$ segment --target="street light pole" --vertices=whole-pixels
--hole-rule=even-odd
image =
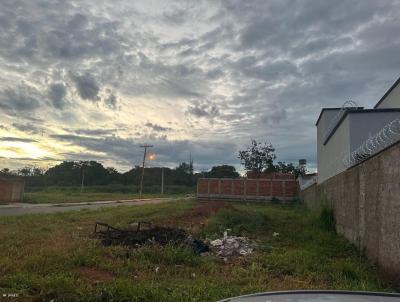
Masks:
[[[162,167],[161,170],[161,193],[163,196],[164,192],[164,167]]]
[[[147,148],[150,148],[154,146],[150,145],[142,145],[141,148],[144,148],[144,152],[142,168],[142,172],[140,184],[139,198],[141,199],[142,197],[143,181],[144,176],[145,162],[147,152]]]
[[[81,194],[83,192],[84,186],[84,169],[82,164],[81,169],[82,173],[81,186]]]

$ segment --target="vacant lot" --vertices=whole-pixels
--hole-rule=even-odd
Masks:
[[[0,218],[0,293],[5,294],[18,294],[21,301],[39,300],[78,301],[215,301],[221,298],[260,291],[291,289],[322,289],[391,290],[379,281],[375,269],[355,248],[340,236],[321,228],[319,217],[309,212],[300,204],[285,205],[271,204],[247,204],[231,203],[223,205],[198,203],[193,201],[179,201],[172,203],[134,207],[124,206],[93,211]],[[256,251],[250,256],[233,258],[225,262],[212,255],[199,256],[186,246],[162,246],[149,245],[136,249],[119,246],[104,247],[92,234],[95,221],[102,221],[124,228],[133,220],[146,220],[161,225],[183,228],[201,238],[211,238],[220,237],[223,230],[230,228],[232,233],[248,236],[257,243]]]
[[[117,185],[106,185],[104,186],[95,186],[85,187],[81,192],[81,188],[76,186],[53,186],[44,188],[40,187],[32,187],[27,189],[24,195],[24,202],[31,203],[50,203],[99,201],[106,200],[114,200],[133,199],[139,197],[137,186]],[[165,189],[165,194],[161,195],[160,190],[161,190],[160,186],[150,186],[144,188],[142,197],[145,198],[182,196],[186,194],[191,194],[195,193],[195,187],[177,186],[167,186]]]

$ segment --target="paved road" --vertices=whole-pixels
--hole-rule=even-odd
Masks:
[[[6,205],[0,205],[0,216],[11,216],[27,214],[40,213],[50,213],[71,211],[75,211],[83,209],[91,209],[89,210],[98,209],[104,207],[112,207],[122,205],[127,205],[136,206],[148,204],[157,204],[161,203],[175,201],[173,200],[190,199],[188,198],[184,198],[165,198],[145,199],[123,200],[101,201],[92,202],[72,203],[48,204],[36,204],[18,203]]]

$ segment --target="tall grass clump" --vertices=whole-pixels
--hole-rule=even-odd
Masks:
[[[333,207],[326,204],[322,207],[319,217],[319,220],[321,228],[328,231],[332,232],[336,232],[336,223],[335,212]]]

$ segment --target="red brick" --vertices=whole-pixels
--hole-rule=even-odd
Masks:
[[[199,179],[197,185],[198,189],[198,193],[201,194],[208,194],[208,180],[204,179]]]
[[[221,194],[226,195],[232,195],[232,180],[228,179],[222,179],[221,182]]]
[[[259,196],[271,196],[271,181],[269,180],[264,180],[260,179],[259,182]]]
[[[279,198],[279,197],[283,197],[283,182],[281,181],[273,181],[272,184],[272,196]]]
[[[297,183],[297,181],[286,181],[286,197],[293,197],[297,195],[298,188]]]
[[[213,194],[219,194],[219,180],[215,179],[211,179],[209,180],[210,192],[208,193]]]
[[[259,180],[247,180],[246,185],[246,195],[256,196],[257,194],[257,184]]]
[[[244,195],[244,180],[238,179],[240,180],[232,180],[234,187],[234,195]]]

